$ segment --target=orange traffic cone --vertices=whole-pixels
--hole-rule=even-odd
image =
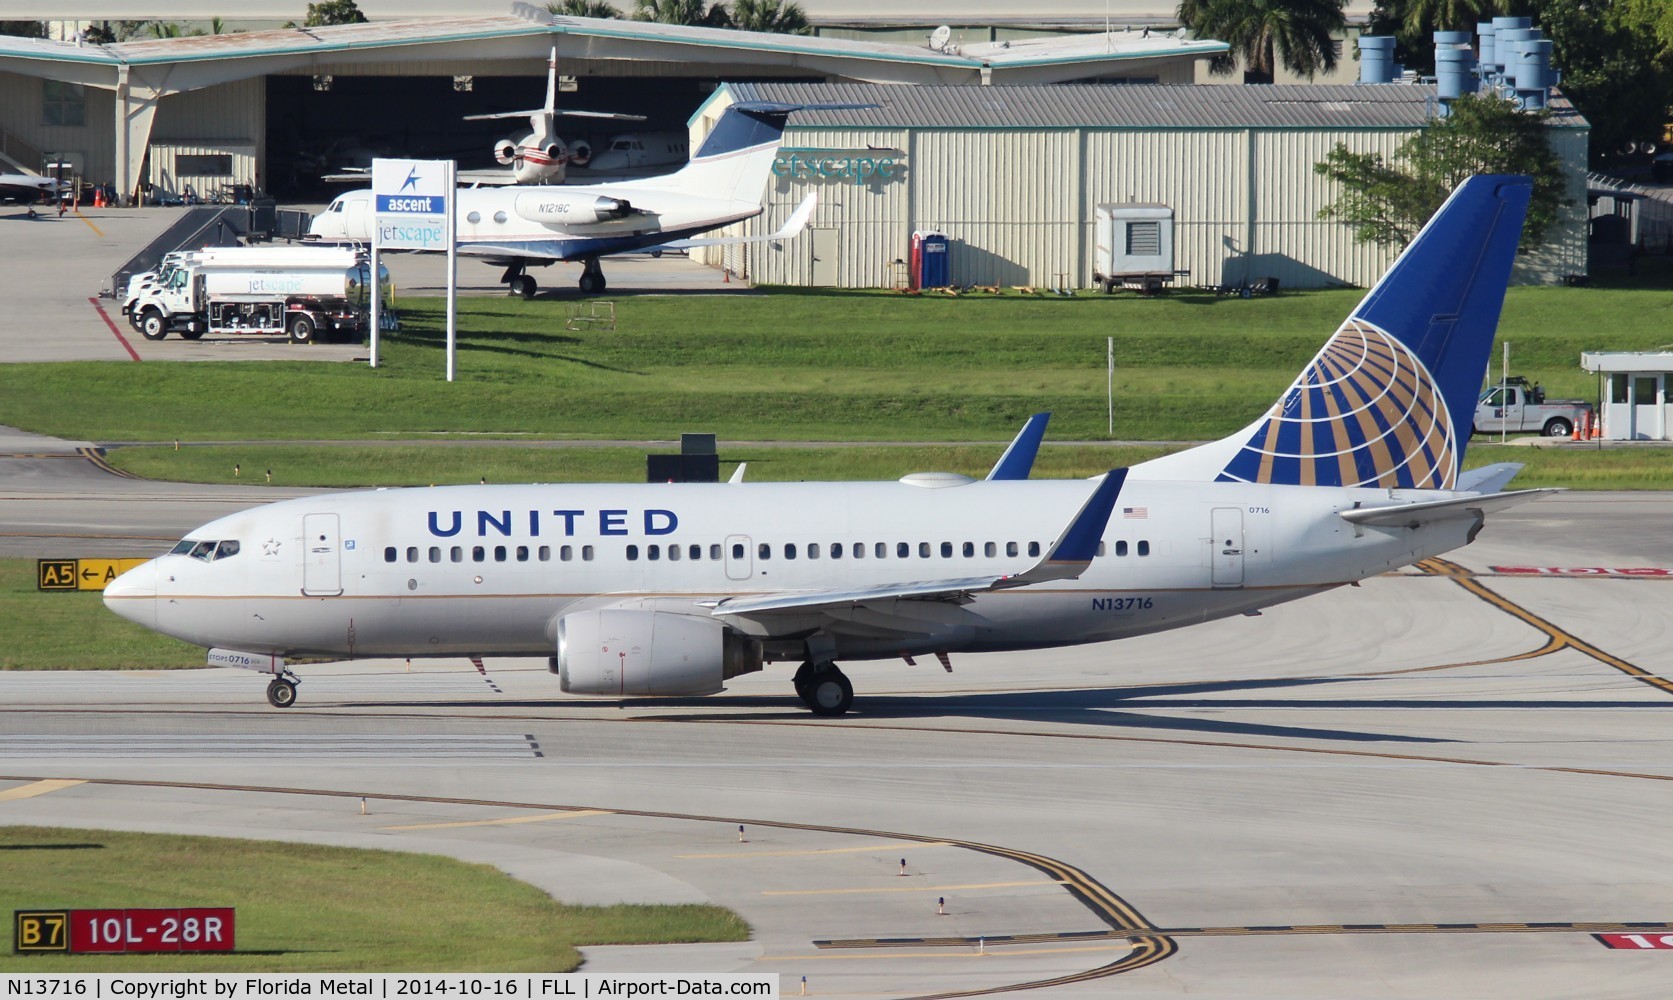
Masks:
[[[1579,442],[1583,440],[1583,426],[1582,421],[1577,419],[1573,424],[1571,431],[1571,441],[1575,442]]]
[[[93,201],[93,207],[98,208],[104,208],[102,187],[95,187],[95,191]]]

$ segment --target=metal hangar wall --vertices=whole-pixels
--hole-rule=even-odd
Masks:
[[[1390,154],[1434,114],[1433,86],[1073,86],[977,88],[751,83],[726,85],[698,118],[733,100],[878,104],[878,110],[800,112],[793,116],[770,184],[768,212],[735,229],[754,236],[773,232],[808,193],[818,191],[821,200],[808,233],[790,242],[699,250],[705,260],[759,283],[867,288],[896,284],[914,230],[937,230],[949,235],[953,284],[1084,288],[1092,286],[1095,208],[1106,203],[1159,203],[1173,209],[1176,266],[1191,272],[1182,284],[1219,285],[1276,277],[1285,289],[1370,285],[1387,268],[1395,252],[1355,241],[1349,227],[1317,217],[1338,193],[1312,169],[1340,141],[1354,151]],[[1585,170],[1588,123],[1557,97],[1550,136],[1571,177],[1571,205],[1548,246],[1518,262],[1517,282],[1546,283],[1585,273]]]

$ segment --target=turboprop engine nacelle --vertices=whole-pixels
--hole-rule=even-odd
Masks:
[[[560,687],[565,693],[616,696],[689,696],[721,692],[724,680],[762,669],[762,649],[757,641],[731,631],[714,619],[647,610],[605,609],[566,614],[556,623],[557,653],[550,666],[560,677]]]
[[[518,194],[514,204],[516,214],[529,221],[543,223],[589,224],[625,217],[633,212],[632,205],[625,200],[600,196],[567,195],[559,188],[546,192]]]

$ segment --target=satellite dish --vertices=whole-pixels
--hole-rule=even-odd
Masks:
[[[934,29],[929,38],[929,46],[932,50],[939,51],[944,50],[951,40],[951,28],[945,24]]]
[[[1187,30],[1185,27],[1179,27],[1174,33],[1174,37],[1178,39],[1182,39],[1186,38]]]

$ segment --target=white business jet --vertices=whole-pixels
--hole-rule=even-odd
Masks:
[[[585,118],[599,120],[644,121],[644,116],[590,111],[562,110],[556,109],[557,75],[555,46],[550,53],[547,91],[544,107],[528,111],[502,112],[466,116],[465,120],[486,120],[508,118],[527,118],[531,131],[518,138],[501,139],[494,147],[495,161],[511,167],[509,182],[521,185],[561,184],[571,163],[579,165],[588,161],[591,155],[590,146],[582,150],[582,143],[568,145],[557,135],[555,123],[558,116]]]
[[[210,649],[209,662],[270,672],[269,702],[291,706],[297,689],[284,657],[547,656],[564,693],[613,697],[713,695],[728,679],[778,661],[795,662],[794,691],[818,715],[847,712],[854,695],[838,661],[1033,649],[1112,640],[1254,611],[1371,577],[1471,543],[1489,513],[1552,491],[1499,492],[1515,467],[1460,472],[1476,391],[1485,371],[1531,188],[1525,177],[1479,176],[1462,184],[1266,414],[1226,439],[1087,480],[1043,481],[1025,478],[1045,420],[1037,416],[987,480],[919,473],[896,482],[470,486],[353,492],[283,501],[216,520],[106,587],[107,607],[150,628]]]
[[[582,261],[579,289],[588,295],[605,291],[606,283],[600,257],[668,245],[680,247],[788,240],[805,228],[817,203],[811,193],[778,231],[765,236],[697,239],[700,234],[761,215],[763,197],[788,115],[802,108],[830,108],[838,105],[797,105],[768,102],[739,102],[728,107],[690,161],[677,172],[661,176],[587,185],[459,189],[456,201],[458,252],[506,268],[502,277],[511,293],[532,298],[538,285],[526,268],[564,261]],[[312,223],[308,239],[330,242],[367,242],[372,234],[371,190],[365,189],[341,194]]]

